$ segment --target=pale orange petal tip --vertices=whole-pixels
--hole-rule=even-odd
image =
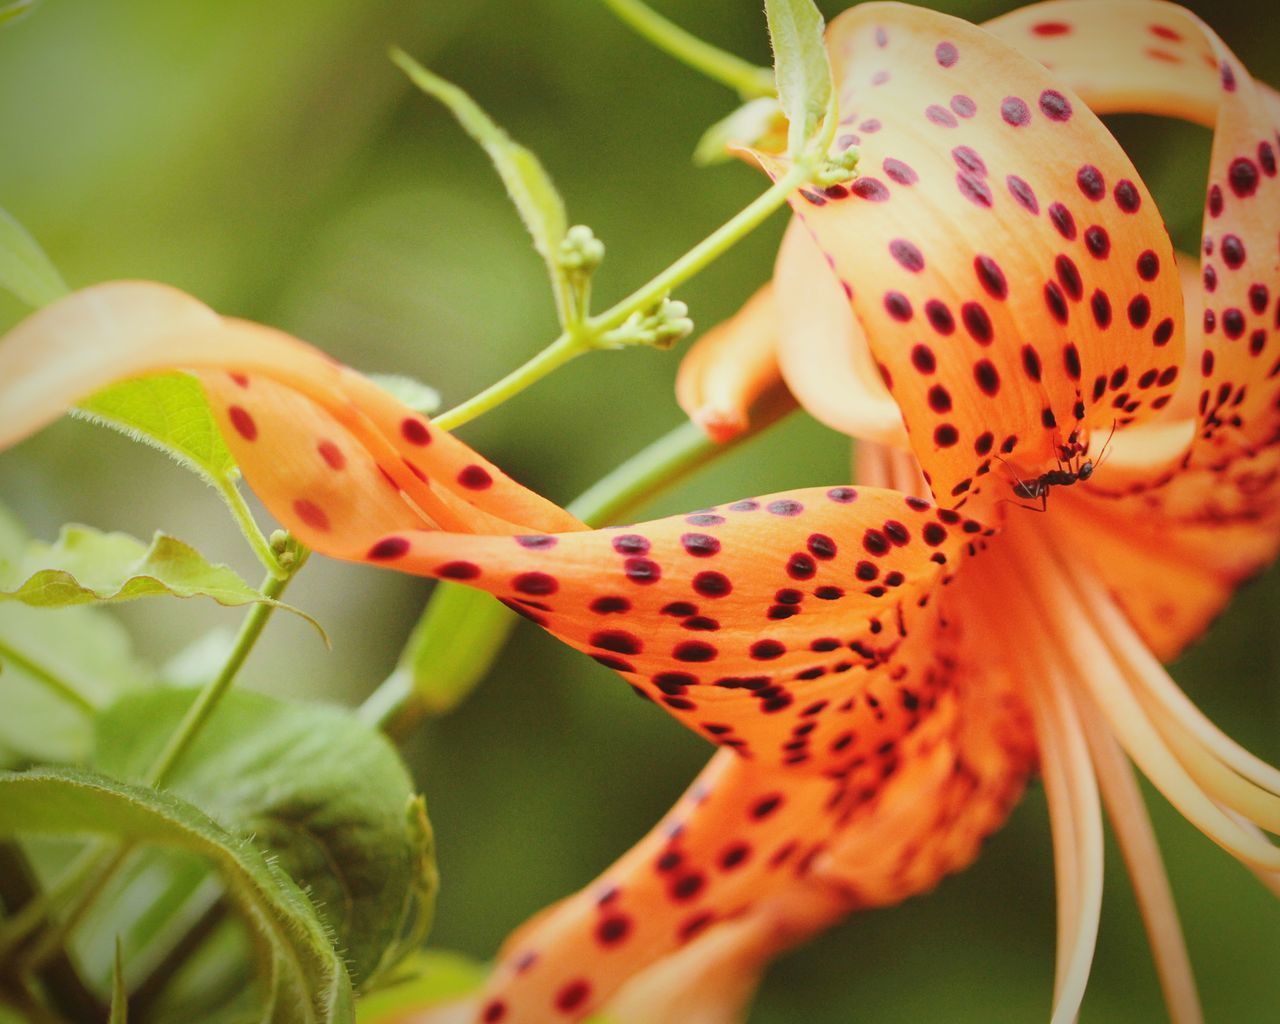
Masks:
[[[772,284],[767,284],[756,292],[736,315],[714,328],[696,342],[681,362],[676,382],[677,401],[692,421],[719,444],[744,434],[752,425],[752,412],[762,404],[777,405],[778,393],[785,391],[778,364],[776,313]]]

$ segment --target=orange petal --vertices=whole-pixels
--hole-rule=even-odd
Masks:
[[[1272,90],[1253,79],[1217,36],[1194,15],[1171,4],[1075,0],[1026,7],[987,24],[987,29],[1049,67],[1100,113],[1139,112],[1177,117],[1215,128],[1200,268],[1184,279],[1188,326],[1188,376],[1167,412],[1196,422],[1181,432],[1172,422],[1119,433],[1111,463],[1071,500],[1072,518],[1063,528],[1081,557],[1091,562],[1142,636],[1162,658],[1172,658],[1205,629],[1239,583],[1271,562],[1280,546],[1280,458],[1274,446],[1280,424],[1276,375],[1280,366],[1280,266],[1275,257],[1275,241],[1280,232],[1279,138],[1280,101]]]
[[[165,285],[122,281],[82,290],[30,316],[0,342],[0,378],[19,383],[0,392],[0,448],[9,445],[49,422],[80,398],[117,380],[176,369],[194,372],[202,382],[231,449],[247,479],[274,515],[314,549],[342,558],[364,557],[374,539],[394,529],[434,528],[495,533],[582,528],[573,517],[519,485],[463,444],[359,375],[298,340],[267,327],[221,317],[192,298]]]
[[[657,701],[691,729],[767,764],[839,773],[915,728],[933,706],[939,676],[928,638],[938,626],[930,594],[950,576],[963,553],[976,551],[990,532],[978,522],[889,490],[841,488],[793,491],[619,529],[556,536],[466,537],[404,531],[379,539],[368,555],[400,570],[460,581],[487,590],[570,644],[620,673],[641,695]]]
[[[973,661],[962,656],[949,660],[949,686],[938,712],[896,747],[891,758],[865,767],[856,778],[836,781],[777,771],[726,752],[717,755],[678,804],[645,839],[583,891],[534,918],[507,941],[477,1019],[522,1022],[579,1019],[598,1007],[618,1021],[734,1020],[769,958],[858,908],[892,903],[932,887],[943,875],[968,865],[985,837],[1003,822],[1034,762],[1029,718],[1013,689],[1013,674],[988,670],[1000,661],[975,648]]]
[[[1274,442],[1280,427],[1280,388],[1273,379],[1280,370],[1280,264],[1276,258],[1276,239],[1280,231],[1280,96],[1255,80],[1212,30],[1187,10],[1165,3],[1112,4],[1103,0],[1075,0],[1026,8],[993,22],[987,28],[1047,65],[1099,112],[1139,111],[1185,118],[1214,128],[1202,252],[1203,315],[1190,328],[1206,336],[1200,361],[1199,432],[1193,457],[1203,464],[1217,463]]]
[[[861,178],[822,194],[803,189],[793,204],[852,295],[852,308],[906,421],[914,449],[938,499],[951,503],[979,493],[995,456],[1015,460],[1030,474],[1056,465],[1055,449],[1072,435],[1143,420],[1168,403],[1183,361],[1182,302],[1170,244],[1154,204],[1128,158],[1080,98],[1038,64],[966,22],[910,6],[862,4],[833,21],[827,41],[838,71],[843,133],[837,145],[859,145]],[[1132,384],[1155,370],[1155,383],[1141,391]],[[778,161],[762,154],[759,160],[777,174]]]
[[[752,406],[767,399],[772,407],[782,401],[794,409],[794,400],[786,396],[778,366],[776,313],[772,285],[766,285],[759,290],[735,316],[711,330],[696,343],[682,359],[676,381],[676,399],[692,421],[702,427],[714,441],[725,442],[748,431]]]
[[[831,428],[863,440],[904,447],[908,445],[901,412],[886,388],[868,347],[866,335],[852,311],[843,287],[802,221],[795,217],[785,233],[775,269],[779,333],[778,356],[783,377],[806,411]]]

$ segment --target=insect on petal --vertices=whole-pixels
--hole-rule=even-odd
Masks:
[[[792,205],[851,294],[852,310],[909,429],[913,447],[939,501],[954,505],[982,492],[995,457],[1016,461],[1029,475],[1057,465],[1055,446],[1078,430],[1105,430],[1149,417],[1170,400],[1174,379],[1139,393],[1125,382],[1182,365],[1182,296],[1173,272],[1146,281],[1138,260],[1149,249],[1164,266],[1173,267],[1172,249],[1155,206],[1127,156],[1080,98],[1039,64],[965,21],[907,6],[861,5],[833,21],[827,41],[837,70],[841,118],[858,136],[860,178],[836,191],[800,190]],[[776,176],[780,159],[761,154],[758,159]]]

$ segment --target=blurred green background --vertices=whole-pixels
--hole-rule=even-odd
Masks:
[[[486,160],[441,109],[412,90],[385,57],[394,42],[469,90],[516,137],[538,152],[566,194],[573,220],[589,223],[610,249],[597,283],[598,308],[639,284],[751,199],[763,181],[744,166],[694,171],[687,158],[703,128],[735,105],[732,96],[634,39],[593,0],[378,2],[374,0],[48,0],[33,16],[0,33],[0,202],[34,232],[73,286],[118,277],[156,278],[189,290],[221,311],[277,324],[364,370],[409,372],[437,386],[453,405],[532,354],[553,335],[554,316],[540,265]],[[709,749],[653,707],[639,704],[609,672],[523,624],[491,678],[461,711],[424,727],[405,748],[437,828],[443,885],[434,943],[484,957],[525,916],[590,879],[652,824],[707,758]],[[1036,787],[972,870],[902,908],[860,916],[780,962],[767,978],[752,1022],[1042,1021],[1050,998],[1054,940],[1052,867],[1044,799]],[[162,526],[256,578],[256,567],[212,494],[157,454],[82,423],[62,422],[0,458],[0,497],[42,538],[68,520],[145,535]],[[642,351],[585,358],[462,432],[469,441],[536,490],[564,501],[681,418],[670,391],[678,355]],[[277,619],[244,673],[247,686],[354,704],[387,673],[430,588],[419,580],[315,560],[290,593],[332,631],[332,653],[290,616]],[[1280,1010],[1280,910],[1247,873],[1154,799],[1152,803],[1211,1021],[1270,1021]],[[1226,731],[1273,762],[1280,760],[1280,575],[1254,582],[1174,674]],[[664,499],[653,511],[674,511],[785,487],[846,482],[848,444],[800,414]],[[1101,939],[1084,1021],[1163,1020],[1155,977],[1124,873],[1112,846]],[[1183,247],[1195,248],[1209,133],[1135,118],[1117,122]],[[703,329],[727,315],[769,274],[781,215],[680,292]],[[654,5],[707,39],[764,64],[768,49],[759,0],[665,1]],[[143,649],[164,660],[211,629],[234,629],[237,613],[206,604],[155,601],[122,611]],[[1195,5],[1258,76],[1280,84],[1280,52],[1261,2]],[[1013,5],[979,2],[932,5],[980,21]],[[4,327],[23,311],[0,305]]]

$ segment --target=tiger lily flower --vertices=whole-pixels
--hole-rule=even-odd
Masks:
[[[1178,1022],[1200,1017],[1173,904],[1127,754],[1184,815],[1280,894],[1280,852],[1259,830],[1280,831],[1280,773],[1225,738],[1179,691],[1160,666],[1199,634],[1240,581],[1272,560],[1280,543],[1277,388],[1280,194],[1275,168],[1280,104],[1195,16],[1166,3],[1060,0],[1020,11],[983,27],[903,5],[861,4],[829,27],[847,145],[860,145],[862,175],[850,185],[799,194],[773,287],[693,357],[681,394],[720,435],[736,430],[748,396],[784,377],[797,399],[819,418],[862,439],[858,484],[767,495],[621,529],[589,531],[351,372],[270,329],[222,319],[188,298],[150,284],[99,285],[36,314],[0,343],[0,379],[24,382],[0,395],[0,446],[36,428],[77,397],[112,379],[174,367],[198,371],[246,477],[276,517],[319,552],[484,588],[598,662],[721,749],[664,821],[596,881],[519,929],[504,947],[486,990],[458,1018],[491,1022],[573,1021],[604,1007],[615,1021],[735,1021],[770,957],[850,913],[917,895],[971,862],[1038,767],[1050,800],[1061,912],[1054,1020],[1074,1019],[1092,961],[1103,879],[1100,786],[1143,908],[1168,1002]],[[1201,277],[1180,267],[1149,191],[1096,114],[1131,109],[1189,117],[1216,126]]]

